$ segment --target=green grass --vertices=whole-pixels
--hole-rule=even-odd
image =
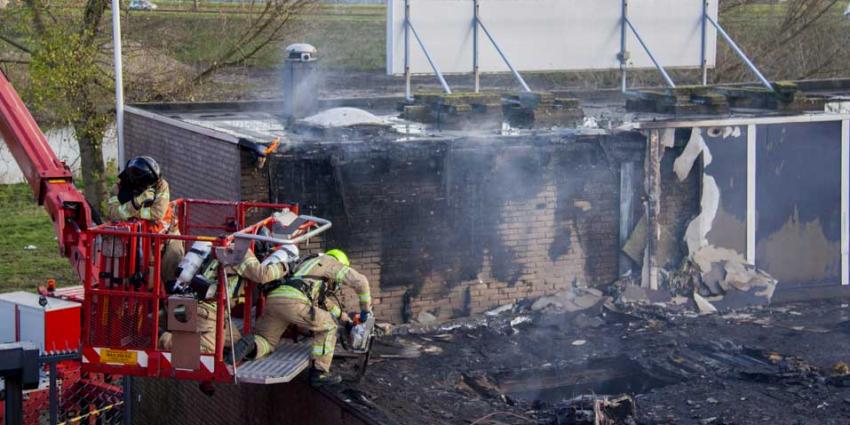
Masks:
[[[4,234],[0,241],[0,292],[16,290],[34,290],[38,285],[46,283],[47,279],[55,279],[60,286],[76,285],[78,282],[67,259],[60,256],[58,252],[58,245],[54,235],[52,222],[45,211],[33,201],[29,186],[22,184],[0,185],[0,228]],[[34,250],[26,250],[27,246],[35,246]]]
[[[293,20],[282,43],[271,45],[259,52],[247,65],[251,67],[270,69],[278,67],[283,59],[283,49],[288,43],[301,42],[310,43],[318,47],[323,66],[330,69],[365,70],[379,70],[384,67],[385,49],[385,16],[382,12],[374,14],[309,14]],[[235,34],[241,34],[251,23],[252,15],[235,13],[157,12],[130,13],[124,24],[125,39],[164,52],[179,62],[199,67],[218,57],[232,45],[231,41]],[[220,43],[210,43],[210,40],[220,40]]]

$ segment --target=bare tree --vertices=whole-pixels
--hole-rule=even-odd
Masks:
[[[779,5],[772,6],[784,8],[784,14],[776,15],[769,12],[746,12],[745,7],[761,3],[755,0],[730,0],[721,3],[721,17],[742,16],[737,19],[744,22],[737,34],[733,34],[744,47],[754,61],[773,78],[809,78],[820,73],[836,62],[847,49],[841,49],[834,45],[822,46],[818,36],[823,37],[836,28],[827,28],[837,8],[838,0],[789,0]],[[725,81],[746,79],[749,72],[741,61],[737,60],[730,55],[717,63],[722,63],[717,70],[717,76]],[[789,62],[792,56],[805,63],[794,66]],[[829,37],[840,45],[840,40]]]
[[[37,108],[49,110],[58,121],[69,123],[73,128],[79,145],[82,175],[86,196],[93,205],[103,207],[107,190],[105,180],[106,169],[103,156],[103,141],[106,130],[112,121],[114,84],[111,59],[110,0],[70,0],[62,1],[24,0],[19,6],[12,6],[0,11],[0,43],[4,43],[18,54],[0,61],[27,66],[30,78],[30,95]],[[304,12],[316,0],[268,0],[260,4],[251,4],[244,18],[220,37],[207,40],[209,50],[222,52],[201,66],[182,67],[186,84],[154,84],[145,80],[151,73],[127,71],[125,85],[137,87],[128,94],[144,92],[144,99],[184,96],[192,89],[192,83],[200,83],[225,68],[245,63],[263,50],[279,42],[294,17]],[[160,62],[161,57],[146,57],[145,46],[127,45],[128,56],[143,54],[140,63]],[[174,74],[165,77],[175,80]]]

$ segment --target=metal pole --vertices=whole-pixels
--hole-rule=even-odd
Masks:
[[[443,75],[431,57],[428,51],[415,28],[412,24],[412,22],[408,21],[408,25],[423,52],[441,84],[444,90],[448,94],[453,94]]]
[[[120,16],[120,0],[112,0],[113,47],[114,55],[115,88],[116,108],[116,125],[118,165],[119,170],[123,169],[125,162],[125,155],[123,131],[124,115],[123,81],[122,70],[122,60]]]
[[[756,67],[734,41],[718,23],[714,19],[707,15],[706,14],[706,19],[714,26],[732,48],[756,76],[765,87],[774,92],[776,91],[773,86]]]
[[[49,423],[52,425],[56,425],[58,422],[58,407],[57,368],[56,361],[52,361],[49,365]]]
[[[479,94],[480,88],[479,54],[479,33],[478,28],[480,20],[479,21],[479,16],[480,7],[479,0],[474,0],[473,38],[473,62],[474,84],[474,92]]]
[[[132,377],[125,375],[122,380],[123,394],[123,404],[122,423],[125,425],[132,425],[133,422],[132,417]]]
[[[5,376],[5,425],[21,425],[23,422],[23,386],[21,376]]]
[[[532,91],[520,74],[514,67],[500,48],[481,20],[479,18],[478,23],[497,51],[503,60],[507,65],[515,77],[519,82],[527,93]]]
[[[405,71],[404,69],[405,81],[405,99],[409,101],[412,100],[411,87],[410,58],[410,45],[409,40],[410,18],[410,9],[409,0],[405,0],[405,4],[404,39],[404,63]]]
[[[676,86],[672,79],[666,71],[655,58],[651,51],[635,28],[630,21],[631,20],[626,19],[625,21],[628,26],[636,37],[642,47],[663,77],[667,83],[671,88],[675,88]]]
[[[621,90],[624,94],[627,90],[627,74],[626,29],[626,23],[628,8],[628,0],[622,0],[621,7],[621,49],[619,54],[621,75]]]
[[[701,27],[701,61],[702,83],[703,87],[707,85],[708,76],[707,61],[707,27],[706,20],[708,5],[708,0],[703,0]]]

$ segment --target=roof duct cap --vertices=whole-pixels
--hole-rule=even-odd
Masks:
[[[288,60],[297,60],[303,62],[308,62],[318,60],[317,56],[318,50],[312,45],[305,43],[297,43],[289,45],[286,49]]]

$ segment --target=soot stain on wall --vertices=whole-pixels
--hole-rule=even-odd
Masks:
[[[757,183],[756,204],[758,209],[756,239],[756,265],[767,270],[784,285],[835,283],[840,279],[841,201],[841,165],[840,122],[763,125],[757,127],[757,165]]]
[[[331,218],[335,228],[326,242],[348,249],[374,249],[380,260],[380,285],[383,290],[400,287],[409,288],[415,297],[427,280],[443,282],[447,292],[458,284],[476,279],[488,263],[493,278],[512,285],[537,273],[527,245],[543,246],[542,255],[550,263],[571,252],[578,240],[584,253],[584,274],[597,284],[608,283],[616,276],[617,220],[618,180],[616,162],[607,156],[600,144],[608,139],[599,136],[586,140],[555,138],[430,140],[419,142],[390,142],[302,144],[272,158],[269,166],[273,201],[300,201],[303,210]],[[539,230],[540,220],[554,223],[544,233]]]

